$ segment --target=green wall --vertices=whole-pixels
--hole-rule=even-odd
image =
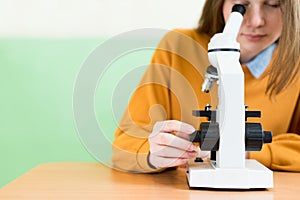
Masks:
[[[74,121],[72,103],[74,85],[77,76],[84,62],[93,50],[103,42],[103,38],[58,39],[34,38],[30,39],[14,38],[1,38],[0,43],[0,64],[1,68],[0,77],[0,155],[0,188],[40,163],[63,161],[96,161],[93,156],[89,154],[79,138]],[[102,86],[96,90],[96,112],[99,121],[105,124],[104,132],[112,141],[114,130],[135,86],[143,73],[142,69],[135,75],[130,83],[126,86],[126,90],[122,92],[116,92],[119,102],[114,102],[113,110],[109,98],[99,98],[99,93],[108,96],[105,92],[111,92],[111,86],[120,80],[124,78],[124,74],[131,66],[144,65],[150,61],[153,50],[139,51],[127,56],[123,56],[112,63],[113,67],[101,81]],[[118,74],[122,68],[124,71],[123,75]],[[115,77],[115,73],[122,78]]]

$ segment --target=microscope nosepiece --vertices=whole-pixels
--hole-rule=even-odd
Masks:
[[[211,66],[208,66],[206,71],[205,78],[205,79],[202,85],[202,91],[206,93],[209,93],[214,84],[218,79],[218,74],[217,70],[214,66],[210,65]]]

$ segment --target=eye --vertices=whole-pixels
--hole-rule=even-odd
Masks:
[[[265,5],[266,5],[273,8],[279,8],[280,6],[280,2],[266,2]]]
[[[268,6],[275,8],[279,8],[280,6],[280,4],[269,4]]]

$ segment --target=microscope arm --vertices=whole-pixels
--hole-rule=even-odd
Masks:
[[[220,137],[219,140],[219,150],[216,155],[217,167],[226,168],[245,168],[245,117],[244,94],[244,75],[239,62],[239,52],[220,52],[222,51],[214,53],[216,54],[217,65],[219,76],[218,98],[219,102],[216,113],[216,119],[219,124]]]

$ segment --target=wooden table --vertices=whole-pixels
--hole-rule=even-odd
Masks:
[[[82,199],[86,200],[93,199],[103,200],[110,199],[119,199],[123,200],[130,199],[155,199],[192,199],[199,200],[203,199],[212,200],[221,200],[225,199],[238,200],[277,200],[300,199],[300,173],[274,172],[274,188],[266,190],[238,190],[240,191],[228,190],[190,189],[188,186],[184,168],[180,168],[176,170],[172,170],[156,174],[133,174],[121,172],[107,167],[99,163],[47,163],[38,166],[4,187],[0,189],[0,199],[10,200],[11,199],[37,199],[41,200],[48,199]]]

